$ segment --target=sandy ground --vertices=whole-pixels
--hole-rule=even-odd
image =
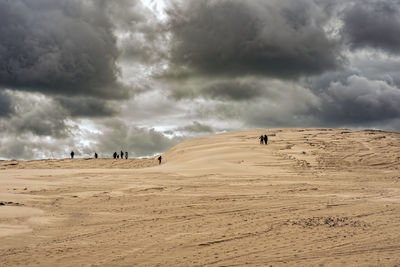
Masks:
[[[200,266],[270,266],[400,266],[400,134],[380,131],[360,131],[329,129],[275,129],[241,131],[188,140],[163,154],[164,162],[159,167],[155,159],[132,160],[94,159],[23,161],[0,161],[0,266],[7,266]],[[258,136],[265,133],[270,136],[268,145],[259,145]]]

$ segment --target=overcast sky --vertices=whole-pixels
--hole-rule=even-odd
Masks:
[[[400,0],[156,0],[0,0],[0,159],[66,158],[73,149],[77,157],[91,157],[95,151],[102,157],[110,157],[114,151],[128,151],[132,157],[150,156],[164,151],[186,138],[237,129],[291,127],[314,127],[367,128],[400,131]]]

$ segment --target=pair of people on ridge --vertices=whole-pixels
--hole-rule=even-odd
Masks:
[[[260,139],[260,144],[263,144],[267,145],[268,141],[268,136],[266,135],[262,135],[258,138]]]

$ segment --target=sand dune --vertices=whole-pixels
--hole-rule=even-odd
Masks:
[[[392,266],[400,264],[400,133],[366,130],[360,131],[337,129],[275,129],[238,131],[188,140],[163,153],[163,164],[159,166],[155,158],[126,160],[100,159],[77,159],[25,161],[0,161],[0,266],[156,266],[241,266],[246,264],[257,266]],[[260,145],[258,139],[259,134],[268,134],[270,144]]]

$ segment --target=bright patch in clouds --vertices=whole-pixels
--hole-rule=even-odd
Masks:
[[[165,11],[165,10],[167,7],[168,0],[141,0],[144,6],[148,7],[157,17],[157,18],[161,20],[165,20],[167,19],[167,15]]]

